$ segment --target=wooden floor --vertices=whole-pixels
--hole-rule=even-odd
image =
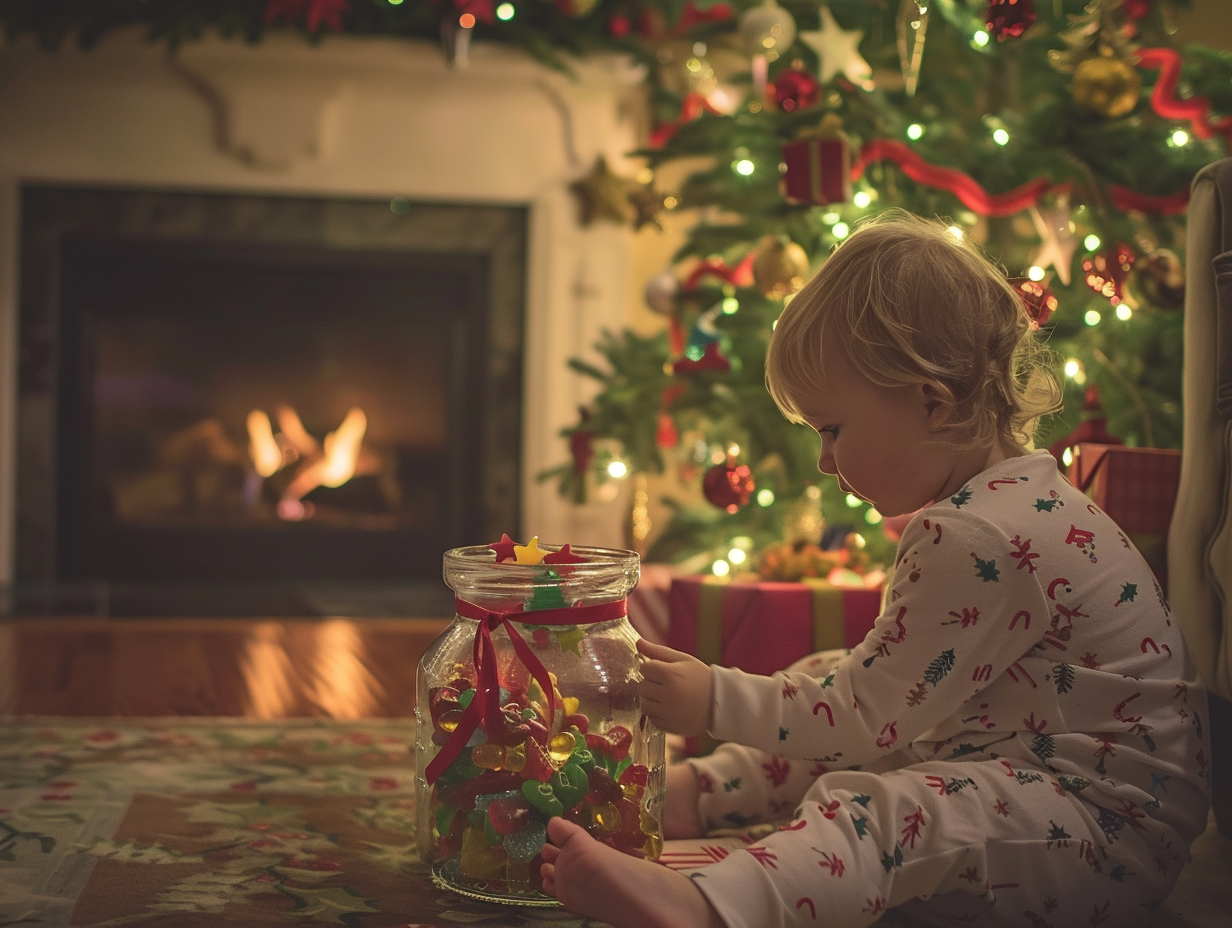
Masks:
[[[423,651],[449,623],[444,619],[84,619],[38,618],[0,620],[0,715],[115,716],[233,716],[270,719],[291,717],[396,718],[414,715],[416,666]]]

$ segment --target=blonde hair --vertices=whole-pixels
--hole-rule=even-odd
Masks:
[[[1053,371],[1051,354],[1039,340],[1019,296],[1002,271],[963,237],[957,239],[943,223],[896,210],[881,214],[857,228],[783,311],[770,341],[766,363],[766,384],[777,405],[791,421],[804,422],[813,398],[823,390],[822,345],[831,336],[842,346],[855,369],[877,385],[895,387],[931,382],[941,385],[953,407],[945,435],[952,440],[991,445],[998,442],[1030,443],[1038,419],[1061,408],[1061,388]]]

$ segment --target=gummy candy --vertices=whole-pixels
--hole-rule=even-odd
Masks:
[[[548,751],[550,759],[555,767],[564,763],[574,751],[577,744],[577,738],[569,731],[562,731],[553,736],[548,743]]]
[[[468,827],[463,834],[462,845],[459,863],[460,871],[465,878],[476,880],[487,880],[498,879],[504,877],[507,856],[502,847],[489,845],[482,829]]]
[[[548,817],[563,815],[564,806],[548,783],[535,780],[528,779],[522,782],[522,794],[533,807]]]
[[[606,769],[597,765],[588,773],[588,780],[589,788],[585,798],[593,804],[598,805],[615,802],[624,797],[623,790]]]
[[[505,836],[524,830],[531,819],[531,807],[521,792],[494,800],[487,806],[487,812],[493,826],[498,833]]]
[[[577,805],[587,794],[589,789],[588,774],[577,764],[569,763],[550,777],[549,784],[564,809],[570,809]]]
[[[546,839],[546,826],[542,821],[532,820],[526,829],[505,838],[504,843],[504,849],[510,858],[518,860],[529,860],[538,855]]]
[[[503,766],[506,755],[506,747],[488,742],[476,746],[471,754],[473,763],[480,768],[492,770],[499,770]]]

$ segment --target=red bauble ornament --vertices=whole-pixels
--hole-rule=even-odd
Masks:
[[[1121,6],[1121,11],[1124,15],[1126,20],[1131,23],[1142,19],[1149,15],[1153,6],[1153,0],[1124,0]]]
[[[1127,299],[1125,286],[1136,257],[1130,247],[1122,243],[1111,249],[1089,257],[1083,260],[1084,279],[1087,285],[1095,292],[1108,298],[1114,307]]]
[[[726,463],[712,466],[703,477],[702,487],[705,498],[714,505],[731,513],[735,513],[741,507],[747,504],[755,487],[754,481],[748,466]]]
[[[766,86],[767,98],[785,112],[793,112],[816,105],[819,95],[819,83],[812,73],[793,67],[782,71],[775,77],[774,81]]]
[[[999,41],[1004,41],[1007,37],[1018,38],[1037,20],[1037,14],[1034,8],[1033,0],[990,0],[985,17],[986,26],[990,34]]]
[[[1034,281],[1027,280],[1019,283],[1017,289],[1026,311],[1032,322],[1032,328],[1038,328],[1046,324],[1057,308],[1058,302],[1050,288]]]

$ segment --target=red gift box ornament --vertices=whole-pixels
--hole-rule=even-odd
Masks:
[[[827,113],[818,126],[808,131],[795,141],[785,144],[781,150],[786,168],[782,181],[784,197],[791,203],[806,203],[825,204],[851,201],[851,143],[841,129],[841,119],[833,113]]]

